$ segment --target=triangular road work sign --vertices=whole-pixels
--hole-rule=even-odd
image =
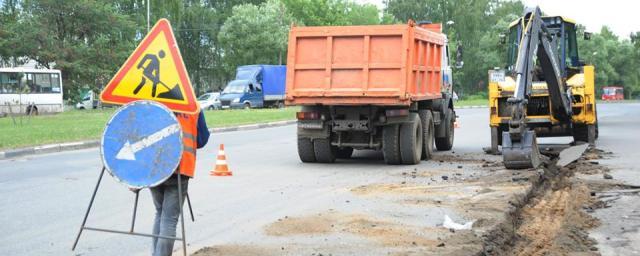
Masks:
[[[103,102],[115,104],[125,104],[132,101],[145,99],[160,102],[173,111],[187,113],[196,113],[199,107],[195,97],[191,83],[180,53],[169,21],[165,19],[160,19],[142,41],[101,93],[100,98]]]

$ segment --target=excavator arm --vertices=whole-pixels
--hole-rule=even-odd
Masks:
[[[509,130],[502,133],[503,143],[503,158],[505,166],[510,169],[516,169],[537,167],[542,163],[536,140],[535,132],[531,130],[527,123],[526,111],[529,97],[531,96],[533,78],[536,65],[541,68],[548,88],[552,114],[557,119],[563,122],[570,122],[572,114],[570,95],[570,89],[566,89],[562,76],[557,55],[555,51],[556,47],[554,38],[546,28],[539,7],[526,9],[522,20],[525,24],[519,44],[517,59],[515,69],[516,85],[513,96],[506,100],[511,111],[511,118],[509,122]]]

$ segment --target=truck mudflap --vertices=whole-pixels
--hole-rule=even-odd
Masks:
[[[502,152],[504,165],[508,169],[514,169],[537,168],[542,162],[537,143],[535,132],[530,130],[526,130],[521,135],[519,141],[514,141],[508,132],[502,132]]]

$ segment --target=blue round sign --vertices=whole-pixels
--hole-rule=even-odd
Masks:
[[[133,188],[139,188],[152,187],[160,184],[170,177],[175,171],[180,161],[183,149],[182,132],[179,122],[171,111],[163,105],[152,101],[143,100],[132,102],[123,106],[117,110],[107,124],[102,138],[101,149],[102,160],[108,172],[119,181]]]

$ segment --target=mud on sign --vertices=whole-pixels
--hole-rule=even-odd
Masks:
[[[187,113],[195,113],[199,108],[186,70],[170,25],[169,20],[161,19],[155,25],[101,93],[101,100],[106,103],[125,104],[132,101],[144,99],[157,101],[165,105],[173,111]]]

